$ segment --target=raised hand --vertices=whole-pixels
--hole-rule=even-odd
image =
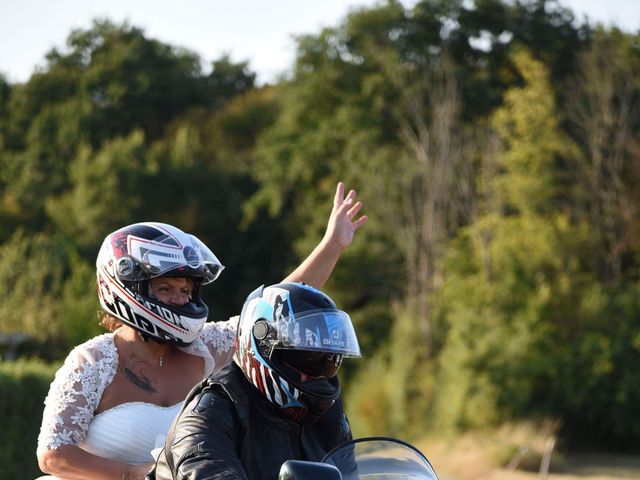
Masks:
[[[302,282],[315,287],[321,289],[331,274],[341,254],[352,242],[356,231],[367,221],[368,217],[364,215],[356,218],[362,207],[362,202],[356,200],[356,191],[352,189],[344,196],[345,187],[343,182],[338,182],[332,210],[328,222],[325,234],[321,241],[301,264],[282,281],[289,282]]]
[[[332,209],[328,222],[324,238],[324,241],[331,242],[338,246],[340,250],[346,249],[351,243],[357,230],[369,220],[366,214],[356,218],[363,206],[362,201],[356,201],[356,197],[357,193],[354,189],[350,189],[345,198],[345,186],[343,182],[339,182],[337,186]]]

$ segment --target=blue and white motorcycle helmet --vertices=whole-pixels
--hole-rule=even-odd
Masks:
[[[316,417],[331,407],[338,398],[340,390],[337,374],[344,357],[360,357],[360,350],[354,328],[348,314],[338,309],[333,301],[324,293],[310,286],[300,283],[282,283],[270,286],[257,288],[246,300],[239,320],[235,360],[247,378],[266,399],[281,409],[286,415],[299,421],[306,417]]]

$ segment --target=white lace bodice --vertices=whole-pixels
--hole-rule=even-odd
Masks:
[[[95,411],[99,404],[105,389],[112,381],[118,369],[118,355],[114,340],[114,333],[108,333],[96,337],[74,348],[70,353],[62,366],[57,372],[45,401],[42,423],[38,440],[37,452],[38,457],[47,450],[54,449],[64,445],[73,445],[82,446],[92,426]],[[204,377],[232,361],[237,323],[237,316],[226,322],[206,323],[198,339],[189,346],[180,348],[187,353],[203,357],[205,362]]]

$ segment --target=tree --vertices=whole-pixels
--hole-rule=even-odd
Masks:
[[[277,86],[275,92],[279,113],[275,123],[258,139],[257,160],[253,170],[254,178],[260,187],[247,209],[249,214],[258,216],[267,211],[283,224],[289,237],[299,239],[294,243],[295,253],[301,257],[320,238],[325,227],[325,215],[321,214],[331,203],[336,183],[339,179],[356,188],[367,205],[377,206],[396,201],[384,196],[384,191],[372,187],[372,183],[395,171],[395,163],[398,156],[398,138],[395,124],[390,125],[388,108],[383,93],[375,89],[379,85],[384,89],[377,64],[364,61],[360,51],[351,51],[345,30],[353,29],[353,33],[388,40],[385,32],[392,30],[403,11],[398,4],[388,4],[372,11],[363,10],[353,12],[343,29],[326,29],[318,35],[300,38],[293,79]],[[387,307],[390,298],[399,296],[404,286],[402,273],[403,263],[393,239],[394,233],[379,216],[373,216],[356,245],[345,254],[326,288],[341,306],[354,313],[363,347],[377,348],[388,334],[390,313]]]
[[[623,255],[630,251],[632,245],[638,245],[632,233],[633,219],[637,217],[638,211],[636,200],[630,192],[634,189],[637,177],[632,162],[632,146],[638,143],[638,124],[634,120],[639,110],[639,86],[636,81],[639,65],[637,56],[632,53],[631,38],[616,30],[609,32],[597,30],[591,48],[581,55],[579,74],[572,83],[569,94],[570,118],[574,126],[583,152],[577,163],[579,191],[579,198],[583,198],[587,218],[593,233],[593,257],[596,261],[596,268],[606,282],[615,285],[623,280]]]
[[[61,332],[57,329],[55,320],[59,305],[58,301],[62,294],[64,277],[67,272],[67,256],[63,244],[59,238],[51,238],[44,235],[30,235],[21,230],[16,230],[10,238],[0,246],[0,289],[4,299],[0,308],[0,325],[3,333],[22,332],[37,340],[47,338],[59,340]],[[51,350],[55,351],[57,345],[52,341]]]
[[[522,86],[514,86],[505,93],[504,103],[492,116],[492,125],[502,144],[493,167],[490,159],[484,159],[482,186],[478,190],[484,194],[475,222],[460,231],[456,241],[449,250],[442,308],[448,330],[446,342],[439,360],[441,374],[435,416],[443,426],[458,428],[478,427],[516,416],[532,406],[532,399],[542,395],[540,379],[549,374],[548,352],[541,353],[551,331],[565,322],[564,314],[574,298],[574,285],[579,282],[579,253],[585,240],[584,231],[571,223],[563,211],[556,173],[556,162],[573,156],[574,148],[561,128],[546,67],[523,49],[512,55],[515,69],[521,77]]]
[[[212,72],[203,75],[200,58],[193,53],[146,37],[142,30],[128,25],[116,25],[106,21],[96,21],[90,29],[71,32],[66,51],[52,50],[47,56],[47,64],[24,84],[12,86],[0,81],[0,245],[11,266],[19,244],[33,257],[32,239],[45,250],[57,249],[60,261],[42,262],[40,274],[28,273],[40,298],[35,304],[21,293],[21,283],[10,269],[4,269],[0,277],[8,292],[16,283],[16,302],[1,317],[12,329],[20,318],[27,318],[24,328],[41,338],[58,336],[60,352],[95,332],[95,295],[93,275],[95,256],[105,234],[125,224],[152,219],[171,221],[207,239],[216,237],[226,251],[239,229],[242,202],[254,187],[248,182],[247,166],[240,168],[230,160],[234,149],[226,144],[225,165],[218,161],[223,142],[210,132],[216,114],[241,94],[253,91],[254,76],[245,63],[233,64],[226,56],[212,63]],[[222,311],[234,314],[244,293],[227,286],[234,294],[220,297],[237,300],[233,312],[226,304]],[[247,128],[258,128],[270,119],[255,120],[244,124]],[[42,316],[31,313],[40,307]]]
[[[247,62],[236,64],[232,63],[230,59],[227,55],[223,55],[220,59],[212,62],[212,71],[206,78],[206,84],[215,96],[211,101],[211,107],[221,108],[228,101],[247,92],[251,91],[254,87],[256,74],[249,70]]]
[[[47,198],[47,213],[56,231],[62,234],[87,255],[96,252],[103,238],[118,226],[128,223],[131,218],[139,217],[145,209],[143,205],[143,197],[148,204],[154,201],[141,187],[144,178],[148,175],[143,133],[138,131],[125,138],[118,138],[104,144],[100,150],[94,153],[88,145],[80,149],[77,156],[70,165],[71,177],[71,187],[61,196]]]

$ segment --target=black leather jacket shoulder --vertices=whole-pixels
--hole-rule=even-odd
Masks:
[[[332,448],[352,438],[342,404],[339,400],[313,424],[301,425],[278,414],[276,410],[245,378],[242,372],[235,364],[231,364],[215,375],[198,384],[188,396],[168,435],[165,447],[156,465],[155,476],[156,480],[181,479],[225,480],[229,479],[276,480],[281,464],[288,459],[313,460],[318,461]]]

